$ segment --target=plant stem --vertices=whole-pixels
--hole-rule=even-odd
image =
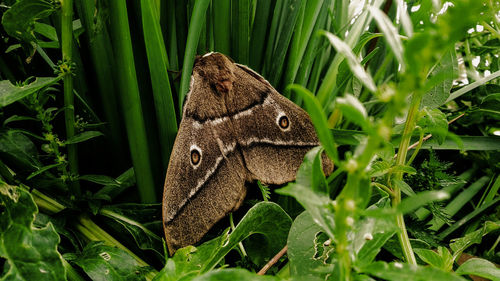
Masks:
[[[73,80],[71,68],[72,61],[73,27],[72,21],[73,15],[73,0],[60,0],[61,8],[61,46],[63,62],[63,66],[68,68],[63,72],[64,78],[63,82],[64,84],[64,96],[65,116],[66,138],[69,139],[75,135],[74,99],[73,90]],[[78,174],[78,161],[76,144],[70,144],[67,146],[68,152],[68,161],[70,173],[70,178]],[[78,195],[80,192],[78,181],[70,182],[70,186],[73,195]]]
[[[398,154],[396,160],[396,165],[403,166],[405,162],[413,131],[415,127],[419,107],[422,95],[414,93],[406,121],[401,142],[398,150]],[[396,218],[396,221],[400,231],[398,235],[402,250],[407,262],[416,266],[416,259],[410,243],[404,220],[403,214],[399,213]],[[400,187],[394,186],[394,195],[392,202],[393,208],[397,208],[401,201],[401,192]],[[395,178],[401,180],[403,177],[403,172],[401,171],[396,173]]]

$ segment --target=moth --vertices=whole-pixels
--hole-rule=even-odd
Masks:
[[[235,63],[227,57],[219,53],[210,53],[196,59],[178,133],[173,147],[166,175],[163,199],[163,224],[169,253],[173,254],[177,249],[198,242],[214,224],[229,213],[239,208],[246,194],[246,183],[258,180],[266,184],[281,184],[295,180],[295,175],[307,151],[320,144],[308,113],[278,93],[264,78],[246,66]],[[323,155],[323,171],[328,174],[333,170],[333,163]]]

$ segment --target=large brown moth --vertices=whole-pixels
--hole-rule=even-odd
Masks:
[[[174,253],[177,249],[198,242],[214,224],[230,212],[239,208],[246,194],[245,183],[257,180],[267,184],[282,184],[294,180],[297,171],[307,151],[319,144],[313,124],[305,111],[281,95],[261,76],[247,67],[233,62],[227,57],[218,53],[210,53],[196,59],[178,133],[175,141],[166,175],[163,200],[163,221],[166,240],[170,254]],[[326,174],[332,172],[333,164],[323,156],[323,168]]]

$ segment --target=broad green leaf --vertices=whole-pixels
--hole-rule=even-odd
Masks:
[[[430,132],[433,136],[438,142],[439,144],[443,143],[447,135],[448,131],[448,122],[445,114],[438,109],[429,110],[424,108],[423,111],[427,114],[416,123],[421,127],[427,132]]]
[[[234,280],[243,281],[273,281],[273,280],[277,281],[281,279],[274,276],[264,275],[262,276],[255,273],[250,272],[244,269],[236,268],[231,268],[229,269],[224,269],[211,271],[207,273],[197,277],[192,280],[195,281],[236,281]]]
[[[6,32],[11,36],[26,42],[30,42],[35,40],[33,33],[35,21],[47,17],[57,10],[57,6],[55,2],[43,0],[23,0],[18,2],[5,12],[2,18],[2,24]]]
[[[377,23],[378,26],[383,33],[384,37],[391,48],[396,58],[401,66],[401,70],[404,71],[405,69],[405,62],[403,58],[403,47],[398,32],[396,28],[392,23],[388,16],[378,8],[373,6],[369,7],[370,12]]]
[[[22,171],[34,171],[42,168],[42,165],[38,159],[37,149],[31,140],[22,133],[12,130],[2,130],[0,133],[0,156],[5,163],[13,168],[16,168]]]
[[[478,258],[473,258],[468,260],[459,267],[456,271],[457,274],[464,275],[466,274],[473,275],[485,278],[492,280],[500,280],[500,269],[496,267],[493,263],[487,260]]]
[[[123,227],[123,228],[117,228],[117,231],[121,232],[125,229],[133,238],[139,248],[143,250],[152,250],[161,258],[163,258],[163,248],[162,237],[159,237],[153,230],[162,229],[161,208],[160,204],[146,204],[124,203],[126,204],[121,204],[106,206],[100,209],[99,214],[107,217],[113,220]]]
[[[391,171],[391,163],[390,163],[386,161],[377,161],[370,165],[369,172],[369,176],[372,177],[379,177],[384,175]]]
[[[417,248],[413,250],[418,256],[420,258],[425,262],[430,265],[448,272],[452,270],[454,260],[451,254],[448,249],[440,246],[436,251],[428,249]]]
[[[99,131],[86,131],[79,134],[73,136],[64,142],[66,144],[73,144],[78,143],[103,135],[103,133]]]
[[[61,77],[37,77],[33,82],[27,85],[21,86],[16,86],[12,84],[9,80],[0,81],[0,108],[4,107],[38,91],[43,88],[51,85],[57,82]]]
[[[444,55],[433,70],[430,75],[431,77],[439,75],[441,80],[429,91],[423,96],[421,103],[421,107],[426,107],[430,109],[435,109],[444,104],[449,97],[453,82],[458,76],[458,64],[456,55],[455,50],[451,50]]]
[[[395,220],[390,217],[382,218],[364,217],[356,222],[349,236],[351,240],[351,251],[354,257],[354,264],[358,269],[372,263],[376,256],[384,245],[398,230]]]
[[[79,176],[79,180],[83,180],[91,182],[102,185],[118,186],[122,183],[113,178],[105,175],[81,175],[83,176]]]
[[[344,97],[340,97],[336,99],[335,105],[339,108],[345,117],[347,119],[353,122],[358,125],[366,131],[369,127],[370,124],[367,118],[367,114],[366,110],[361,102],[357,98],[347,93]]]
[[[385,280],[394,281],[408,280],[421,281],[464,281],[467,280],[450,272],[446,272],[436,268],[411,265],[410,264],[397,262],[389,263],[380,261],[372,263],[361,269],[362,272]]]
[[[401,205],[400,203],[397,210],[405,214],[409,213],[431,202],[437,201],[441,201],[449,198],[451,196],[447,192],[441,191],[424,191],[412,196],[408,197],[402,200]]]
[[[337,149],[335,145],[333,137],[328,127],[327,119],[319,102],[313,94],[307,89],[299,85],[293,85],[289,86],[289,90],[295,90],[303,99],[306,105],[306,109],[310,116],[317,133],[320,141],[325,150],[328,155],[334,162],[338,162],[338,156]]]
[[[262,245],[262,249],[272,254],[268,257],[274,256],[286,243],[286,239],[291,223],[291,219],[283,210],[279,205],[271,202],[260,202],[250,209],[230,234],[227,231],[223,234],[216,238],[206,242],[198,247],[189,246],[178,250],[173,257],[168,259],[166,264],[162,271],[156,276],[154,280],[170,281],[179,280],[189,280],[193,277],[207,272],[213,269],[224,257],[228,253],[242,241],[253,234],[259,234],[265,236],[267,243]]]
[[[294,279],[309,280],[324,280],[326,273],[317,272],[317,268],[324,267],[325,265],[324,261],[333,258],[334,254],[333,247],[333,243],[324,243],[330,238],[324,234],[322,229],[319,225],[315,223],[308,211],[303,211],[294,221],[290,229],[287,243],[288,247],[287,253],[290,264],[290,274]]]
[[[206,260],[202,268],[201,272],[206,272],[214,268],[227,253],[232,249],[237,246],[237,244],[253,234],[257,234],[265,236],[265,243],[262,249],[269,254],[269,258],[271,258],[282,249],[285,244],[292,220],[280,206],[271,202],[260,202],[250,209],[227,238],[223,245],[219,248]]]
[[[322,147],[315,147],[308,152],[304,157],[304,160],[299,169],[297,173],[296,182],[298,184],[306,186],[310,186],[314,191],[325,192],[327,191],[327,183],[324,174],[322,170],[322,161],[321,161],[323,149]]]
[[[358,78],[361,83],[371,91],[374,92],[376,91],[376,87],[374,82],[371,76],[367,73],[354,54],[348,44],[344,42],[338,37],[328,32],[325,31],[321,34],[326,36],[330,42],[338,52],[345,56],[346,59],[354,76]]]
[[[128,281],[145,280],[143,273],[144,271],[135,259],[123,250],[113,247],[105,245],[103,242],[90,242],[83,250],[73,262],[82,268],[92,280],[107,281],[121,281],[119,280]]]
[[[33,223],[35,216],[38,212],[37,208],[33,199],[29,193],[20,187],[12,186],[5,183],[0,183],[0,204],[1,208],[0,217],[0,257],[2,261],[3,272],[0,280],[16,280],[23,281],[38,280],[43,281],[62,280],[66,280],[66,274],[63,264],[62,258],[57,249],[60,239],[52,224],[48,223],[44,228],[38,228],[34,227]]]
[[[53,41],[57,42],[58,40],[57,33],[55,27],[52,26],[44,23],[36,22],[34,24],[34,31],[46,37],[52,41]]]

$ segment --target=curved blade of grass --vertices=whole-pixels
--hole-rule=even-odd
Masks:
[[[376,91],[376,87],[372,77],[368,74],[360,63],[351,49],[351,47],[339,38],[331,33],[323,31],[321,35],[325,35],[337,51],[339,53],[343,55],[346,59],[350,68],[353,73],[353,75],[357,77],[361,83],[365,85],[370,91],[374,92]]]
[[[168,66],[168,58],[159,22],[159,18],[155,7],[151,1],[147,0],[141,0],[141,7],[143,31],[151,78],[154,99],[161,151],[161,158],[163,166],[163,171],[166,171],[170,154],[177,132],[177,124],[175,110],[169,78],[167,70]]]
[[[470,220],[477,216],[489,208],[495,206],[500,202],[500,198],[499,198],[494,199],[494,200],[482,205],[481,207],[475,209],[470,213],[465,216],[461,219],[456,222],[438,235],[438,239],[442,240],[460,227],[464,225]]]
[[[478,87],[483,85],[487,82],[497,78],[500,77],[500,70],[497,71],[472,83],[450,94],[449,98],[444,102],[446,103],[453,100],[470,91]]]
[[[317,95],[320,104],[325,105],[327,101],[332,99],[336,96],[331,95],[336,85],[336,81],[339,67],[344,58],[344,55],[340,53],[337,53],[334,58],[329,67],[324,77],[322,84],[318,90]],[[365,11],[357,17],[356,21],[352,26],[345,40],[345,42],[349,47],[353,47],[359,39],[361,35],[364,31],[366,27],[371,21],[371,15]],[[379,7],[384,1],[380,0],[375,0],[372,6]]]
[[[483,176],[468,187],[457,196],[449,203],[448,202],[447,206],[442,210],[451,217],[453,216],[466,204],[488,183],[489,179],[487,176]],[[432,225],[428,229],[436,231],[440,229],[445,223],[444,221],[438,218],[435,218],[431,221]]]
[[[114,57],[116,61],[115,72],[118,78],[118,84],[121,95],[119,98],[121,99],[131,154],[138,186],[140,198],[143,203],[152,202],[156,202],[156,193],[155,183],[153,178],[147,136],[141,104],[133,54],[127,12],[126,1],[122,0],[110,1],[110,8],[114,13],[110,13],[111,31],[114,49]]]
[[[208,7],[210,3],[210,0],[196,0],[194,6],[190,21],[183,64],[180,89],[178,101],[179,112],[182,112],[183,103],[186,95],[189,89],[189,84],[197,47],[202,29],[205,24],[206,12]]]
[[[338,162],[338,154],[337,149],[334,142],[333,136],[328,128],[326,116],[324,115],[323,110],[319,102],[313,94],[308,90],[302,86],[294,84],[287,87],[291,90],[295,90],[303,99],[306,105],[306,108],[310,116],[316,130],[319,139],[326,152],[330,158],[334,161],[334,163]]]
[[[300,13],[301,1],[295,0],[289,0],[283,8],[279,27],[278,28],[279,38],[275,39],[277,40],[272,55],[267,62],[267,65],[269,65],[269,71],[266,76],[271,84],[275,86],[278,84],[281,77],[284,66],[285,57],[287,53],[294,29],[295,29],[295,25]]]
[[[405,8],[405,4],[403,0],[397,0],[397,5],[402,27],[408,37],[412,37],[413,35],[413,27],[410,16]]]
[[[323,5],[324,0],[314,0],[308,2],[304,9],[302,21],[297,24],[298,28],[300,25],[300,33],[296,34],[293,38],[292,45],[288,59],[288,63],[287,70],[285,73],[284,81],[283,85],[286,86],[289,84],[294,82],[296,76],[302,61],[307,46],[311,38],[312,33],[315,26],[316,21]]]
[[[389,18],[378,8],[371,6],[369,8],[370,12],[376,21],[378,26],[384,35],[387,42],[391,48],[396,58],[401,66],[401,70],[404,71],[405,69],[405,64],[403,56],[403,47],[397,30],[394,26]]]

